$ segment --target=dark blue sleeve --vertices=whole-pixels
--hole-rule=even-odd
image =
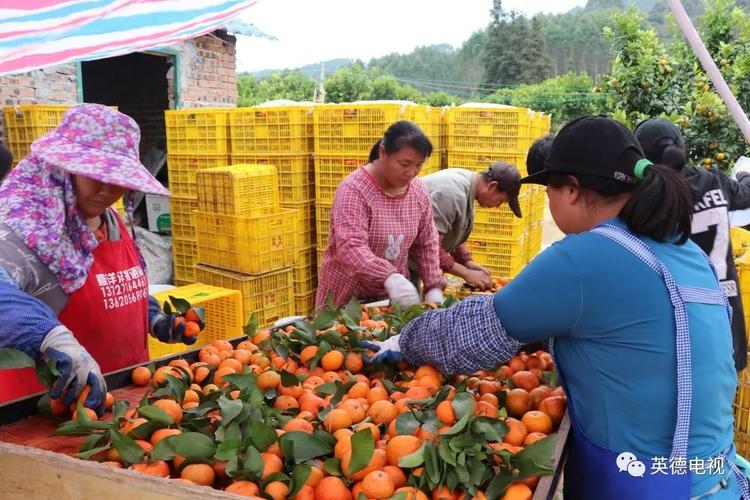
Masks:
[[[21,290],[5,270],[0,267],[0,319],[0,348],[12,348],[20,350],[35,359],[39,356],[41,343],[49,331],[61,324],[53,311],[41,301]]]
[[[148,311],[148,327],[150,331],[153,320],[159,315],[163,314],[161,306],[156,298],[150,295],[149,294]]]
[[[552,337],[573,335],[582,307],[582,279],[574,261],[560,243],[550,247],[538,255],[517,277],[495,294],[494,301],[495,311],[505,329],[510,336],[521,343],[527,343]]]

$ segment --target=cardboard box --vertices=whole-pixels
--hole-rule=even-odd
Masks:
[[[169,197],[161,195],[146,194],[145,198],[147,206],[148,229],[152,232],[163,233],[167,233],[171,232],[171,219]]]

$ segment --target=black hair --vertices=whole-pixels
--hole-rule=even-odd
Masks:
[[[382,141],[382,139],[378,139],[371,149],[369,155],[368,159],[368,163],[371,163],[379,158],[379,149],[381,145]]]
[[[10,170],[13,162],[13,156],[11,152],[6,148],[0,144],[0,183]]]
[[[652,147],[644,150],[646,157],[652,162],[666,165],[678,171],[683,169],[687,164],[687,156],[685,151],[684,144],[679,144],[670,138],[666,137],[661,139]]]
[[[533,143],[527,154],[526,164],[528,175],[531,175],[540,172],[544,169],[544,164],[549,153],[555,136],[552,134],[548,134],[548,135],[538,139]]]
[[[400,150],[405,147],[409,147],[414,149],[423,155],[425,159],[431,156],[433,149],[433,145],[429,139],[417,125],[409,121],[402,120],[394,123],[387,129],[383,137],[373,147],[370,153],[370,162],[379,157],[379,146],[383,146],[387,154],[392,154]]]
[[[550,173],[548,179],[548,185],[556,188],[573,185],[571,177],[575,177],[582,191],[592,191],[605,198],[613,197],[626,193],[632,193],[619,215],[634,234],[649,237],[660,242],[676,240],[677,245],[685,243],[691,234],[691,218],[693,211],[693,194],[686,180],[680,173],[670,166],[653,164],[645,169],[643,178],[639,184],[630,184],[597,176]]]

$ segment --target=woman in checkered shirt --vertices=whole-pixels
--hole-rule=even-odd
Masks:
[[[429,194],[423,182],[417,176],[422,166],[432,153],[434,146],[419,127],[409,121],[399,121],[389,127],[379,145],[379,157],[348,176],[337,189],[333,202],[328,243],[320,268],[316,303],[318,307],[324,306],[329,295],[335,306],[344,305],[353,298],[361,300],[375,300],[389,298],[403,307],[422,302],[419,292],[406,277],[408,270],[407,262],[411,258],[416,264],[425,284],[427,302],[442,303],[445,284],[439,264],[439,239],[434,223]]]

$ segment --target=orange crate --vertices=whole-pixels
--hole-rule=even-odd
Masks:
[[[167,164],[169,179],[169,188],[172,196],[197,199],[197,172],[212,168],[227,166],[230,158],[226,155],[178,155],[168,154],[167,159]]]
[[[447,108],[447,142],[444,146],[450,150],[457,150],[470,152],[477,150],[526,154],[532,142],[532,131],[531,126],[533,113],[528,109],[509,106],[491,105],[481,106],[461,106]]]
[[[167,145],[168,154],[189,155],[226,155],[230,152],[229,147],[229,108],[202,108],[198,109],[174,110],[165,110],[165,121]]]
[[[304,293],[314,292],[317,285],[317,272],[318,268],[316,247],[313,246],[297,252],[293,272],[293,277],[295,293],[299,294]]]
[[[463,168],[476,172],[484,172],[493,164],[499,161],[504,161],[516,167],[522,176],[526,176],[526,153],[506,153],[486,151],[473,151],[467,152],[451,150],[447,150],[445,158],[445,168],[452,168],[454,167]]]
[[[313,106],[303,105],[291,106],[259,106],[248,108],[239,108],[230,113],[231,141],[232,154],[244,154],[271,153],[277,154],[304,153],[312,152],[314,143],[313,138]]]
[[[498,208],[482,208],[475,204],[475,213],[473,229],[471,235],[477,239],[494,239],[517,238],[525,234],[529,225],[529,220],[531,217],[531,201],[535,188],[530,188],[527,186],[522,186],[522,191],[519,197],[519,203],[522,212],[523,218],[517,218],[512,212],[507,203]]]
[[[203,265],[197,265],[196,270],[196,276],[201,283],[206,283],[234,290],[239,290],[242,295],[243,317],[246,323],[253,314],[258,316],[259,326],[271,326],[275,321],[294,314],[294,301],[292,275],[292,269],[288,268],[260,275],[251,275],[243,274]]]
[[[67,111],[72,105],[23,105],[19,106],[5,106],[5,128],[9,149],[13,155],[14,163],[21,161],[28,153],[32,142],[58,126]]]
[[[312,316],[315,310],[315,305],[316,291],[312,291],[304,294],[295,294],[295,315]]]
[[[507,239],[487,240],[471,238],[467,241],[467,246],[472,255],[473,260],[479,264],[486,267],[490,270],[492,276],[500,276],[513,277],[520,272],[526,263],[527,255],[526,236],[515,239]]]
[[[197,261],[197,245],[196,241],[187,240],[183,240],[172,238],[173,254],[173,260],[175,279],[192,283],[195,282],[195,274],[194,267]]]
[[[299,203],[289,203],[283,204],[284,208],[297,211],[297,224],[295,230],[295,249],[303,249],[316,245],[316,208],[314,202],[303,202]]]
[[[329,236],[330,222],[330,215],[332,207],[331,203],[323,203],[317,202],[316,207],[317,247],[319,251],[323,251],[326,249]]]

